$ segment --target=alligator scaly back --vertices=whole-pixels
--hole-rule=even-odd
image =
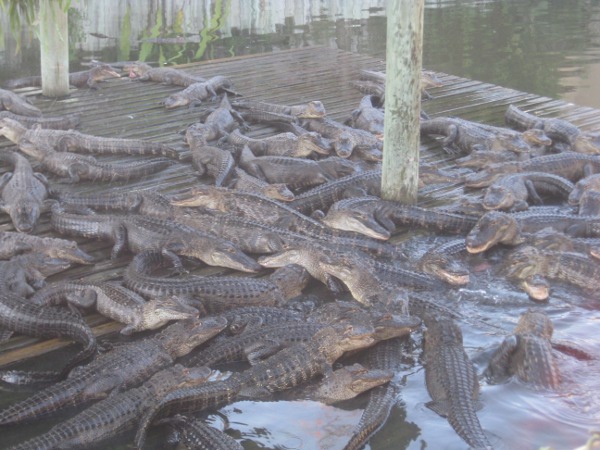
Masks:
[[[0,291],[0,328],[29,336],[43,338],[66,337],[82,344],[84,348],[58,373],[52,373],[46,374],[49,379],[60,379],[66,377],[73,367],[91,357],[96,353],[97,347],[95,336],[90,328],[80,316],[65,309],[49,308],[33,304],[3,288]],[[9,382],[15,375],[21,384],[23,374],[19,372],[7,372],[2,378]]]
[[[426,316],[425,321],[427,328],[424,347],[425,363],[425,372],[427,389],[433,401],[426,404],[431,409],[443,417],[445,417],[457,433],[468,445],[477,449],[491,449],[492,447],[482,428],[476,415],[479,387],[476,370],[465,352],[463,347],[461,330],[451,319],[440,317]]]

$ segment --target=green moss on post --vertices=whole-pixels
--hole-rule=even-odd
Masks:
[[[386,79],[384,145],[384,152],[382,170],[382,195],[384,199],[397,201],[407,204],[414,204],[417,200],[419,160],[419,121],[421,92],[420,91],[420,76],[422,63],[423,22],[424,0],[388,0],[387,4]]]
[[[41,61],[42,91],[44,96],[53,97],[60,97],[68,95],[69,91],[69,64],[68,41],[68,26],[67,13],[56,0],[39,0],[39,8]]]

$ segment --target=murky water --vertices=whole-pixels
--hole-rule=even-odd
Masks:
[[[104,2],[88,0],[71,14],[71,56],[73,71],[92,58],[108,61],[139,59],[168,63],[181,63],[318,45],[330,46],[383,58],[385,51],[385,1],[297,1],[281,6],[277,0],[257,2],[218,1],[208,2],[172,1],[166,8],[163,1],[115,2],[114,10],[106,11]],[[600,10],[600,1],[426,1],[424,66],[436,70],[600,108]],[[510,449],[535,449],[546,445],[556,449],[574,448],[586,441],[589,430],[600,425],[600,367],[597,335],[600,322],[600,302],[595,294],[556,284],[549,305],[543,307],[553,319],[556,337],[576,343],[596,356],[594,361],[583,361],[558,353],[563,380],[559,392],[537,392],[516,382],[493,386],[482,382],[480,421],[496,447]],[[330,408],[311,402],[280,402],[272,404],[241,402],[223,409],[235,436],[242,439],[246,448],[327,449],[342,448],[364,402]],[[482,372],[490,352],[514,327],[519,315],[533,305],[523,293],[496,278],[489,267],[473,265],[471,282],[467,288],[447,291],[448,305],[470,319],[462,324],[467,352]],[[403,386],[401,400],[385,426],[373,440],[370,449],[429,448],[462,449],[466,446],[445,421],[424,406],[430,399],[425,389],[424,372],[419,364],[401,375]],[[18,54],[13,37],[5,35],[0,71],[0,80],[39,72],[37,42],[23,31]],[[43,426],[18,429],[11,442],[36,434]],[[415,257],[425,249],[421,242],[410,247]],[[13,394],[1,393],[0,404],[13,402]],[[416,344],[412,357],[418,362],[421,347]]]

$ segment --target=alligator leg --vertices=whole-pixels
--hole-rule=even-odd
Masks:
[[[517,348],[517,337],[513,335],[506,338],[494,354],[484,374],[492,383],[496,384],[501,382],[509,376],[508,369],[511,356]]]
[[[127,230],[124,224],[120,224],[114,228],[112,233],[114,244],[113,248],[111,252],[111,259],[116,259],[120,252],[125,248],[127,241]]]
[[[11,172],[5,172],[0,178],[0,191],[4,188],[6,184],[10,181],[13,175],[13,173]]]
[[[184,274],[188,272],[184,268],[180,258],[175,252],[179,248],[183,251],[184,244],[178,243],[176,244],[169,244],[168,246],[161,249],[161,254],[169,260],[170,260],[173,266],[174,271],[179,274]]]
[[[451,124],[446,129],[446,136],[442,142],[445,151],[453,153],[454,151],[453,147],[455,146],[458,135],[458,126]]]
[[[525,180],[524,183],[527,190],[529,196],[532,200],[534,204],[539,205],[543,204],[543,202],[536,190],[534,184],[531,180]]]

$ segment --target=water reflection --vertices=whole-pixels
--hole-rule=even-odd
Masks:
[[[81,63],[92,58],[109,61],[138,59],[171,64],[282,50],[313,45],[324,45],[383,58],[385,54],[385,0],[340,1],[326,0],[285,1],[273,0],[252,1],[230,0],[195,1],[187,0],[135,0],[112,2],[110,8],[99,0],[73,1],[70,16],[71,70],[81,69]],[[600,0],[493,1],[427,0],[425,13],[424,64],[428,68],[547,96],[561,98],[585,105],[600,107],[600,85],[594,82],[600,75]],[[0,63],[0,80],[39,72],[39,46],[30,29],[20,32],[20,41],[5,31]],[[3,16],[1,24],[6,31],[8,20]]]

